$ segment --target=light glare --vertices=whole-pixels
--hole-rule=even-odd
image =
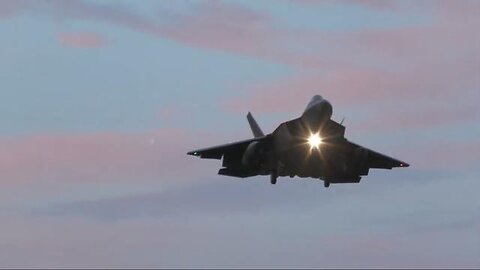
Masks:
[[[311,148],[319,148],[319,147],[322,142],[322,140],[318,133],[314,133],[316,134],[311,134],[309,138],[308,137],[308,142]]]

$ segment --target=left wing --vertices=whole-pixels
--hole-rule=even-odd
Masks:
[[[370,168],[387,169],[391,169],[395,167],[407,167],[411,166],[407,163],[388,156],[377,152],[359,145],[351,142],[347,142],[351,145],[356,148],[362,148],[367,150],[368,152],[368,158],[367,163],[366,165]]]
[[[208,159],[221,159],[223,155],[236,156],[241,156],[250,143],[257,141],[262,141],[267,139],[267,136],[260,137],[231,143],[212,147],[191,151],[186,154],[190,155],[197,156],[201,158]]]

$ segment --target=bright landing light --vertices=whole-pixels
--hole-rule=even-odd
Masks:
[[[322,142],[322,140],[318,133],[314,133],[316,134],[311,134],[309,138],[308,137],[308,142],[311,148],[317,148],[317,150]]]

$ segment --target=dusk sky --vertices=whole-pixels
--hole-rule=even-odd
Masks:
[[[476,267],[480,267],[480,1],[346,1],[274,0],[248,1],[0,0],[0,257],[0,267]],[[221,163],[216,160],[202,160],[186,155],[186,151],[253,137],[245,117],[250,110],[265,132],[272,132],[281,122],[298,117],[314,94],[319,94],[333,103],[333,120],[345,119],[347,139],[412,164],[408,169],[374,170],[358,184],[333,185],[327,189],[316,179],[282,178],[272,187],[267,176],[239,179],[216,175]]]

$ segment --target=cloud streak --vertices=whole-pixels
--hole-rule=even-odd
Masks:
[[[319,50],[318,55],[332,66],[325,70],[297,70],[292,76],[268,82],[257,83],[237,90],[248,94],[224,100],[223,106],[225,110],[232,112],[251,110],[264,113],[295,112],[299,113],[298,108],[314,94],[320,94],[331,101],[335,106],[359,110],[370,115],[357,125],[372,128],[373,131],[383,128],[418,130],[460,124],[480,120],[480,111],[475,101],[480,99],[480,69],[479,36],[474,34],[480,25],[480,21],[475,14],[480,10],[480,3],[473,1],[468,1],[452,4],[449,1],[423,2],[424,16],[431,17],[429,21],[422,24],[385,30],[367,29],[340,35],[334,33],[325,37],[324,42],[329,45],[329,50]],[[406,15],[417,10],[407,5],[396,10]]]
[[[194,172],[193,160],[184,157],[195,140],[182,130],[157,130],[148,132],[132,134],[113,133],[75,134],[68,135],[64,134],[34,135],[17,138],[0,138],[0,172],[2,189],[6,189],[27,183],[33,184],[54,182],[63,185],[70,183],[85,183],[147,181],[154,181],[172,179],[170,183],[184,179],[188,179]],[[190,170],[184,170],[185,166]]]
[[[277,45],[301,41],[306,43],[314,41],[318,44],[318,37],[322,34],[311,35],[311,33],[298,30],[291,32],[276,27],[273,19],[265,14],[237,4],[217,1],[205,1],[195,5],[192,13],[181,13],[164,10],[159,11],[163,21],[153,19],[118,5],[96,4],[82,0],[60,1],[55,0],[42,2],[26,0],[22,1],[22,5],[16,4],[16,1],[8,0],[1,5],[8,10],[10,15],[25,11],[43,14],[56,18],[72,20],[89,20],[103,22],[145,33],[156,37],[173,40],[190,46],[244,55],[251,57],[282,63],[298,67],[319,67],[321,61],[313,54]]]
[[[376,133],[387,128],[394,137],[396,154],[413,165],[407,170],[374,171],[358,185],[340,185],[326,191],[317,180],[284,179],[274,189],[265,177],[243,180],[215,177],[218,161],[203,161],[184,155],[190,148],[225,142],[225,134],[215,130],[215,134],[175,129],[163,129],[133,133],[97,132],[86,134],[34,134],[21,137],[0,137],[0,189],[3,206],[0,210],[4,233],[0,235],[0,261],[4,267],[316,267],[475,267],[479,265],[476,234],[478,206],[478,183],[475,169],[480,143],[464,130],[459,131],[462,136],[434,136],[437,127],[449,127],[463,119],[474,123],[479,118],[477,102],[479,98],[478,2],[422,2],[419,9],[425,18],[422,23],[388,30],[366,29],[344,32],[286,27],[277,16],[234,2],[197,2],[182,12],[159,10],[158,17],[145,15],[121,5],[78,0],[58,1],[0,0],[0,18],[6,19],[17,14],[41,15],[54,20],[73,22],[86,21],[127,29],[212,52],[231,53],[281,64],[291,68],[292,76],[230,90],[242,91],[244,99],[230,93],[231,99],[225,101],[226,110],[236,112],[248,109],[269,113],[300,111],[311,95],[320,93],[341,109],[347,107],[364,116],[362,125]],[[104,46],[102,34],[66,31],[58,35],[73,34],[65,39],[74,47]],[[410,15],[410,8],[398,8],[389,2],[363,1],[344,4]],[[158,119],[167,122],[179,114],[174,106],[158,111]],[[79,187],[89,185],[89,196],[82,198]],[[122,183],[128,183],[126,192],[115,192]],[[181,96],[195,99],[199,93]],[[49,200],[38,200],[41,193]]]
[[[107,42],[105,38],[95,33],[83,32],[67,32],[63,33],[60,33],[58,38],[61,45],[66,47],[73,48],[99,48],[105,46]]]
[[[162,240],[176,247],[185,245],[184,240],[202,246],[202,250],[224,246],[212,256],[207,253],[187,260],[174,256],[163,259],[163,263],[177,265],[181,262],[200,264],[199,258],[203,258],[208,266],[227,266],[232,264],[244,266],[273,266],[308,267],[320,264],[332,267],[347,267],[360,265],[364,267],[455,266],[476,265],[475,255],[478,250],[472,237],[479,220],[471,217],[478,211],[474,206],[477,192],[471,187],[477,185],[476,177],[465,177],[458,175],[437,177],[434,181],[421,182],[425,176],[416,172],[408,174],[420,179],[405,182],[400,175],[390,182],[375,174],[361,185],[343,185],[331,190],[319,188],[318,183],[287,180],[273,190],[268,183],[241,181],[244,183],[221,182],[169,191],[161,193],[130,196],[118,198],[55,204],[46,211],[38,213],[37,218],[48,218],[55,223],[72,221],[118,229],[128,225],[132,228],[140,228],[146,223],[153,223],[152,228],[157,228],[155,242],[163,255],[172,251],[157,241]],[[292,255],[274,260],[268,258],[273,255],[263,248],[271,245],[273,251]],[[453,193],[463,195],[453,204],[443,198]],[[252,251],[248,261],[236,261],[250,252],[252,246],[259,249]],[[218,262],[219,251],[230,257]],[[185,253],[193,256],[199,252],[182,249]],[[451,255],[452,246],[458,248],[458,254]],[[94,227],[88,227],[96,233],[104,231]],[[443,254],[444,260],[438,260],[438,254]],[[319,258],[313,254],[321,253],[323,257]],[[349,252],[349,256],[338,255]],[[466,246],[471,248],[460,252]],[[66,242],[71,243],[72,237]],[[83,241],[81,248],[85,248]]]

